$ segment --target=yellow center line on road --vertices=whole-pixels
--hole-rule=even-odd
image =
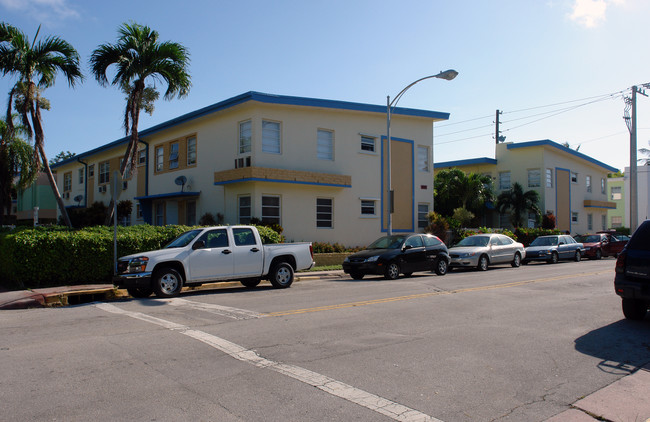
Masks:
[[[283,311],[271,312],[261,314],[267,317],[275,317],[301,314],[364,306],[400,301],[417,299],[435,296],[488,290],[522,286],[528,284],[556,281],[568,279],[576,277],[587,277],[610,273],[612,271],[601,271],[577,274],[566,275],[527,280],[515,282],[484,286],[459,289],[447,291],[440,291],[378,299],[338,304],[309,308]]]

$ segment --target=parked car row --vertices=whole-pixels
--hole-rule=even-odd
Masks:
[[[487,270],[489,266],[499,264],[510,264],[513,268],[534,261],[541,261],[553,264],[561,260],[571,260],[579,262],[585,256],[599,259],[604,256],[618,255],[625,242],[608,233],[600,233],[596,235],[586,235],[584,239],[600,241],[585,244],[568,235],[550,235],[538,237],[527,247],[505,235],[496,233],[478,234],[466,237],[454,246],[448,249],[438,237],[428,234],[411,233],[386,236],[379,238],[364,250],[348,256],[343,263],[343,270],[354,279],[361,279],[367,275],[382,275],[388,279],[397,279],[401,273],[408,277],[415,271],[433,271],[440,275],[445,275],[447,271],[456,268],[473,268],[483,271]]]

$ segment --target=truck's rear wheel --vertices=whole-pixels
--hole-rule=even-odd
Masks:
[[[644,301],[637,299],[626,298],[622,298],[622,308],[625,318],[631,320],[643,320],[647,312],[648,304]]]
[[[294,272],[293,267],[289,264],[285,262],[281,262],[273,266],[271,270],[269,275],[269,279],[273,287],[278,288],[286,288],[290,287],[293,281],[294,277]]]
[[[165,267],[154,272],[153,283],[153,289],[156,296],[164,298],[179,296],[183,284],[181,275],[174,269],[169,267]]]
[[[134,298],[145,298],[150,296],[153,290],[151,287],[131,287],[127,288],[127,293]]]

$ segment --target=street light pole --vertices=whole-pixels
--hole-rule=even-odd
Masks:
[[[391,102],[390,96],[387,96],[387,170],[388,198],[387,202],[388,206],[387,225],[387,231],[389,236],[392,235],[392,214],[394,211],[394,193],[392,187],[391,164],[391,135],[390,128],[392,111],[405,92],[414,85],[426,79],[437,78],[447,80],[453,80],[458,74],[458,72],[450,69],[437,74],[424,77],[417,80],[408,85],[397,94]]]

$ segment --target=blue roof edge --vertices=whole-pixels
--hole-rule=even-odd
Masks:
[[[486,157],[481,157],[479,158],[469,159],[434,163],[434,168],[441,168],[456,167],[468,165],[488,164],[497,165],[497,160],[492,158]]]
[[[518,143],[507,144],[507,149],[511,149],[531,147],[538,146],[547,146],[555,148],[570,154],[597,165],[609,171],[614,173],[620,170],[584,154],[562,145],[548,139],[544,140],[540,140]]]
[[[140,131],[138,135],[142,138],[182,123],[250,101],[255,101],[270,104],[278,104],[338,109],[367,112],[386,113],[386,107],[378,105],[343,101],[270,94],[254,91],[250,91],[222,101],[185,114]],[[396,107],[390,114],[445,120],[449,119],[450,113],[440,112],[418,109]],[[55,168],[78,160],[85,157],[119,146],[129,141],[130,137],[126,136],[91,150],[81,153],[53,165],[50,167]]]

